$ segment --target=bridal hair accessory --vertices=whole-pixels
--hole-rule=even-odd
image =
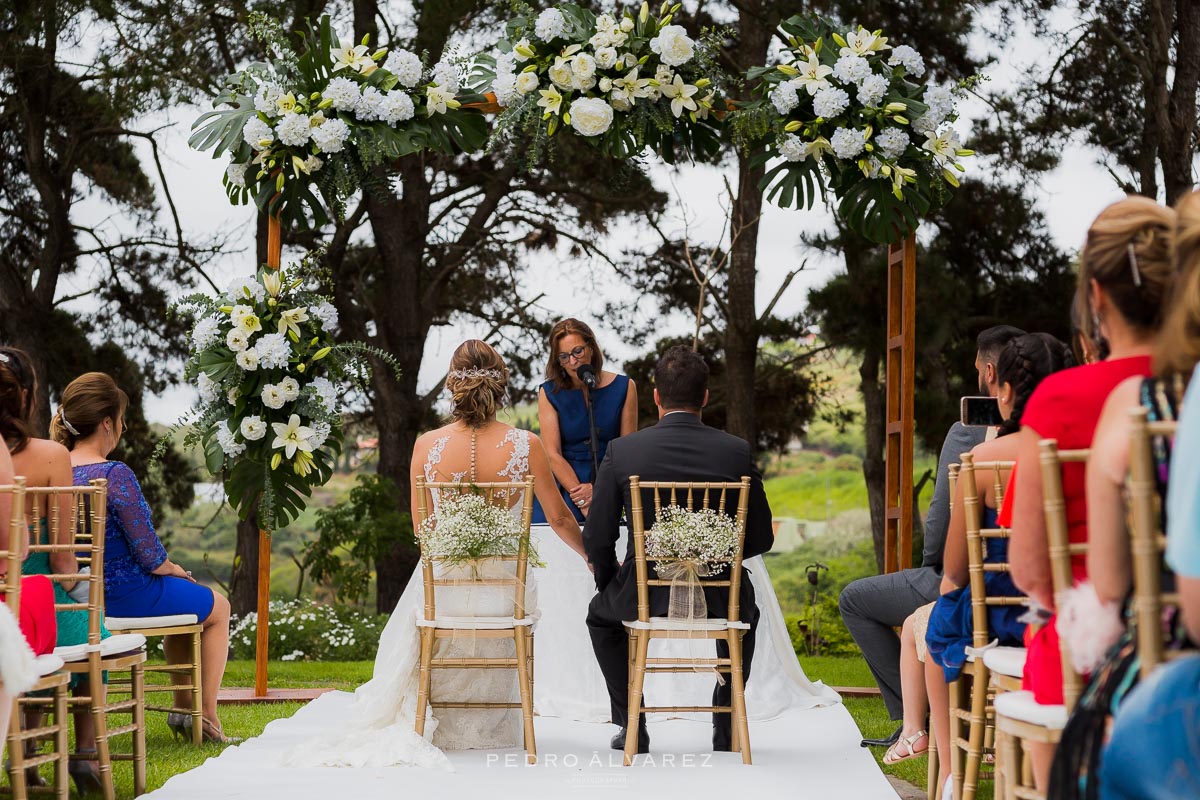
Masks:
[[[76,437],[80,437],[81,435],[77,429],[68,421],[63,411],[60,406],[59,412],[59,416],[64,426],[69,433]]]
[[[463,370],[453,370],[449,372],[447,377],[452,379],[459,380],[478,378],[489,378],[495,380],[500,380],[504,377],[501,371],[493,369],[487,369],[473,367]]]
[[[7,354],[0,353],[0,362],[6,363],[10,363],[11,359]]]
[[[1127,247],[1128,258],[1130,265],[1134,285],[1141,288],[1142,282],[1134,245],[1131,241]]]

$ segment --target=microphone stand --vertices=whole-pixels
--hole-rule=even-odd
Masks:
[[[585,404],[587,409],[590,435],[590,447],[593,470],[593,477],[592,479],[593,487],[598,476],[599,465],[598,464],[598,453],[599,449],[598,434],[595,422],[591,389],[586,382],[583,385]]]

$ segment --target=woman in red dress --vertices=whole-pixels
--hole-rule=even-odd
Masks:
[[[1098,344],[1104,340],[1110,349],[1107,360],[1059,372],[1043,381],[1028,402],[1023,418],[1014,477],[1012,535],[1010,546],[1011,572],[1016,585],[1048,610],[1055,610],[1043,501],[1038,441],[1056,438],[1060,450],[1088,448],[1108,394],[1127,377],[1152,375],[1151,356],[1171,275],[1169,252],[1175,212],[1146,198],[1131,196],[1104,209],[1091,226],[1081,255],[1079,290],[1088,301],[1089,316],[1084,319],[1085,332]],[[1041,704],[1063,703],[1060,651],[1054,618],[1029,638],[1023,686]],[[1087,541],[1084,464],[1066,464],[1063,469],[1063,488],[1069,537],[1072,542]],[[1034,745],[1030,750],[1038,789],[1045,792],[1054,746]],[[1072,564],[1076,581],[1086,578],[1086,560],[1080,556]]]

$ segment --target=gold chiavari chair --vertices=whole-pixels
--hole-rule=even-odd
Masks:
[[[1160,499],[1157,492],[1151,441],[1156,437],[1174,438],[1176,427],[1175,421],[1148,422],[1148,411],[1144,406],[1131,410],[1130,472],[1128,486],[1131,514],[1131,547],[1133,560],[1134,614],[1141,679],[1145,679],[1162,662],[1180,655],[1182,651],[1169,651],[1164,648],[1165,633],[1162,619],[1164,607],[1177,606],[1180,600],[1177,593],[1163,591],[1162,578],[1164,568],[1163,553],[1166,546],[1166,537],[1160,526]]]
[[[1082,691],[1082,678],[1073,668],[1065,638],[1059,636],[1063,678],[1064,705],[1038,705],[1030,691],[1011,691],[998,695],[995,700],[996,722],[999,756],[997,768],[1002,771],[1007,800],[1043,800],[1044,795],[1035,788],[1024,749],[1027,743],[1057,744],[1070,714]],[[1049,439],[1039,442],[1042,485],[1053,589],[1057,606],[1064,591],[1073,587],[1072,559],[1086,556],[1087,543],[1070,543],[1062,480],[1062,466],[1069,463],[1086,464],[1090,451],[1086,449],[1059,451],[1056,440]]]
[[[963,456],[958,479],[962,485],[968,562],[968,579],[972,617],[972,646],[968,648],[966,662],[958,679],[949,685],[951,774],[954,800],[970,800],[974,798],[984,756],[994,724],[994,710],[990,703],[990,670],[984,658],[992,651],[1018,651],[1024,648],[998,647],[991,645],[988,617],[990,608],[1025,604],[1025,597],[988,596],[985,583],[986,573],[1008,572],[1008,561],[986,563],[987,539],[1008,539],[1008,530],[999,527],[983,528],[983,499],[978,490],[977,473],[990,473],[997,509],[1002,503],[1006,477],[1012,472],[1013,462],[976,462],[970,453]]]
[[[940,800],[937,795],[937,785],[940,772],[936,738],[933,725],[929,724],[927,735],[927,800]],[[954,500],[957,495],[957,486],[960,474],[961,464],[951,464],[947,466],[949,486],[949,508],[952,513],[954,506]]]
[[[417,735],[424,735],[426,708],[465,709],[521,709],[527,763],[536,763],[537,755],[533,716],[533,619],[526,615],[525,592],[529,553],[529,540],[534,494],[534,477],[530,474],[523,482],[499,483],[427,482],[422,477],[416,480],[418,500],[418,529],[430,517],[433,495],[480,492],[487,502],[497,504],[519,492],[522,498],[522,534],[516,555],[490,559],[497,562],[516,562],[512,577],[474,577],[464,579],[437,577],[435,567],[439,559],[422,555],[424,614],[417,622],[421,634],[419,683],[415,727]],[[520,703],[458,700],[433,702],[432,697],[432,672],[441,669],[511,669],[516,670],[520,695]],[[513,594],[512,617],[439,617],[436,606],[437,588],[453,586],[511,587]],[[515,651],[514,657],[437,657],[436,652],[438,640],[469,639],[513,639]]]
[[[9,756],[9,790],[14,797],[22,800],[32,793],[47,792],[63,800],[68,797],[69,729],[67,690],[70,675],[62,671],[63,660],[53,655],[41,655],[34,661],[38,679],[29,692],[50,693],[50,721],[26,730],[22,722],[20,698],[14,697],[9,729],[6,733]],[[20,619],[21,574],[22,558],[20,543],[27,534],[24,509],[26,479],[17,477],[12,485],[0,486],[0,494],[10,494],[12,499],[11,519],[5,523],[9,525],[9,550],[0,549],[0,555],[7,563],[7,573],[0,576],[0,594],[4,594],[6,604],[15,619]],[[54,783],[48,788],[28,786],[26,770],[34,770],[49,763],[54,763]],[[43,753],[40,749],[42,742],[52,742],[51,750]],[[27,744],[37,748],[32,754],[26,755]]]
[[[88,602],[56,604],[56,611],[86,610],[88,617],[88,643],[55,648],[55,654],[64,660],[66,672],[88,676],[89,695],[70,697],[69,705],[86,707],[91,714],[96,732],[97,753],[77,752],[72,756],[79,760],[97,760],[104,800],[115,800],[112,760],[132,761],[135,795],[144,794],[146,767],[143,679],[143,666],[146,659],[145,637],[139,634],[116,634],[101,640],[101,626],[104,603],[104,548],[105,544],[107,480],[97,479],[84,486],[28,488],[27,496],[42,499],[28,504],[35,509],[45,509],[49,543],[32,544],[29,552],[75,552],[80,566],[89,566],[89,573],[53,573],[47,576],[57,583],[88,582]],[[103,689],[105,672],[130,672],[128,699],[108,700]],[[113,753],[110,740],[131,733],[132,744],[130,753]],[[110,725],[110,716],[130,714],[131,722],[125,725]],[[63,519],[59,507],[64,496],[69,500],[71,511],[68,519]],[[65,526],[71,533],[65,543],[58,543],[63,537],[58,534]],[[22,704],[37,704],[35,700],[23,699]]]
[[[202,624],[194,613],[166,616],[134,618],[105,617],[105,625],[112,633],[139,634],[149,639],[159,637],[177,636],[188,637],[188,658],[182,661],[167,661],[161,664],[147,664],[142,668],[145,674],[155,673],[169,675],[171,683],[144,683],[143,690],[144,694],[187,692],[190,700],[185,707],[174,702],[169,705],[146,705],[145,710],[180,715],[190,719],[190,735],[193,745],[200,746],[203,741],[201,647]],[[110,676],[109,689],[130,687],[130,677],[125,676],[118,680]]]
[[[640,714],[658,711],[730,713],[732,718],[731,747],[741,753],[744,765],[752,763],[744,693],[742,639],[750,626],[739,618],[741,570],[751,479],[747,475],[732,483],[708,482],[704,483],[642,482],[638,476],[630,476],[632,534],[635,548],[638,607],[638,620],[623,622],[629,635],[630,678],[624,764],[630,766],[637,751]],[[656,516],[662,511],[664,492],[669,493],[667,503],[692,510],[713,508],[726,514],[728,493],[737,492],[736,518],[738,543],[727,579],[701,579],[704,586],[729,587],[729,598],[726,617],[690,621],[650,616],[649,593],[651,587],[670,587],[671,581],[648,576],[642,491],[650,491]],[[730,674],[732,706],[643,706],[643,690],[647,672],[695,672],[697,668]],[[649,643],[655,639],[701,639],[727,642],[729,658],[648,658]]]

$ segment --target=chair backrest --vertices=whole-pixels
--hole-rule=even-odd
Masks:
[[[32,531],[29,553],[47,553],[70,552],[76,554],[78,571],[68,573],[55,572],[51,558],[51,572],[46,576],[54,583],[69,583],[88,581],[88,603],[55,603],[56,611],[83,610],[88,611],[88,645],[99,645],[101,638],[101,623],[104,607],[104,550],[105,546],[107,479],[94,479],[87,486],[26,487],[26,506],[30,509],[46,508],[47,543],[42,543],[40,536],[41,520],[35,519],[30,523]],[[59,506],[65,500],[69,501],[70,514],[64,519]],[[85,566],[89,567],[89,573],[79,572]]]
[[[1163,557],[1167,539],[1161,528],[1161,499],[1158,492],[1152,448],[1153,438],[1160,437],[1174,438],[1176,428],[1175,421],[1149,422],[1147,408],[1140,406],[1131,412],[1130,470],[1127,484],[1130,502],[1131,532],[1131,548],[1133,560],[1134,618],[1141,675],[1144,679],[1163,660],[1179,654],[1164,648],[1165,633],[1161,613],[1165,606],[1178,605],[1179,599],[1177,593],[1163,593],[1162,574],[1167,569]]]
[[[522,493],[522,524],[516,555],[499,557],[490,560],[504,562],[516,562],[513,577],[493,577],[473,576],[468,579],[436,577],[435,564],[443,559],[426,555],[423,544],[421,554],[424,597],[424,620],[436,620],[436,587],[469,585],[482,586],[510,586],[513,590],[513,619],[525,619],[525,591],[529,552],[530,527],[534,500],[534,476],[529,475],[521,482],[468,483],[464,482],[429,482],[419,476],[416,480],[417,498],[417,531],[435,511],[434,496],[474,493],[481,495],[488,504],[509,508],[508,499],[516,493]]]
[[[1087,556],[1087,543],[1070,543],[1062,479],[1062,466],[1066,463],[1086,464],[1090,454],[1089,449],[1059,450],[1055,439],[1044,439],[1039,443],[1045,518],[1051,570],[1051,577],[1056,605],[1061,603],[1062,593],[1074,586],[1072,562],[1075,557]],[[1068,711],[1072,710],[1082,691],[1082,677],[1073,669],[1065,637],[1059,637],[1062,668],[1064,701]]]
[[[631,524],[635,550],[639,622],[649,622],[649,588],[657,586],[670,586],[673,581],[650,577],[645,546],[645,520],[643,492],[649,492],[656,519],[665,505],[675,505],[690,511],[709,509],[728,514],[730,508],[736,508],[734,516],[738,540],[736,550],[730,566],[728,578],[702,578],[705,586],[729,587],[728,621],[740,621],[740,596],[741,573],[751,481],[750,476],[743,476],[739,482],[642,482],[639,476],[630,476]],[[730,493],[736,493],[736,507],[730,500]],[[662,502],[665,494],[668,501]]]
[[[957,485],[959,478],[961,468],[961,464],[948,464],[949,498],[949,507],[951,512],[953,511],[956,495],[957,497]]]
[[[0,486],[0,496],[6,495],[10,496],[11,502],[9,520],[0,520],[0,524],[8,525],[8,549],[0,548],[0,559],[7,564],[7,570],[0,578],[0,592],[6,595],[5,602],[15,619],[19,619],[23,539],[27,534],[24,511],[25,491],[25,477],[15,477],[13,484]]]
[[[1009,572],[1008,560],[986,563],[986,539],[1009,539],[1009,530],[1000,527],[982,528],[984,501],[977,488],[977,474],[990,473],[998,509],[1002,504],[1006,477],[1012,472],[1013,461],[975,462],[971,453],[964,453],[958,478],[963,487],[963,499],[968,561],[968,576],[971,600],[974,647],[984,647],[989,640],[988,606],[1026,605],[1025,597],[989,596],[986,590],[985,577],[988,572]]]

